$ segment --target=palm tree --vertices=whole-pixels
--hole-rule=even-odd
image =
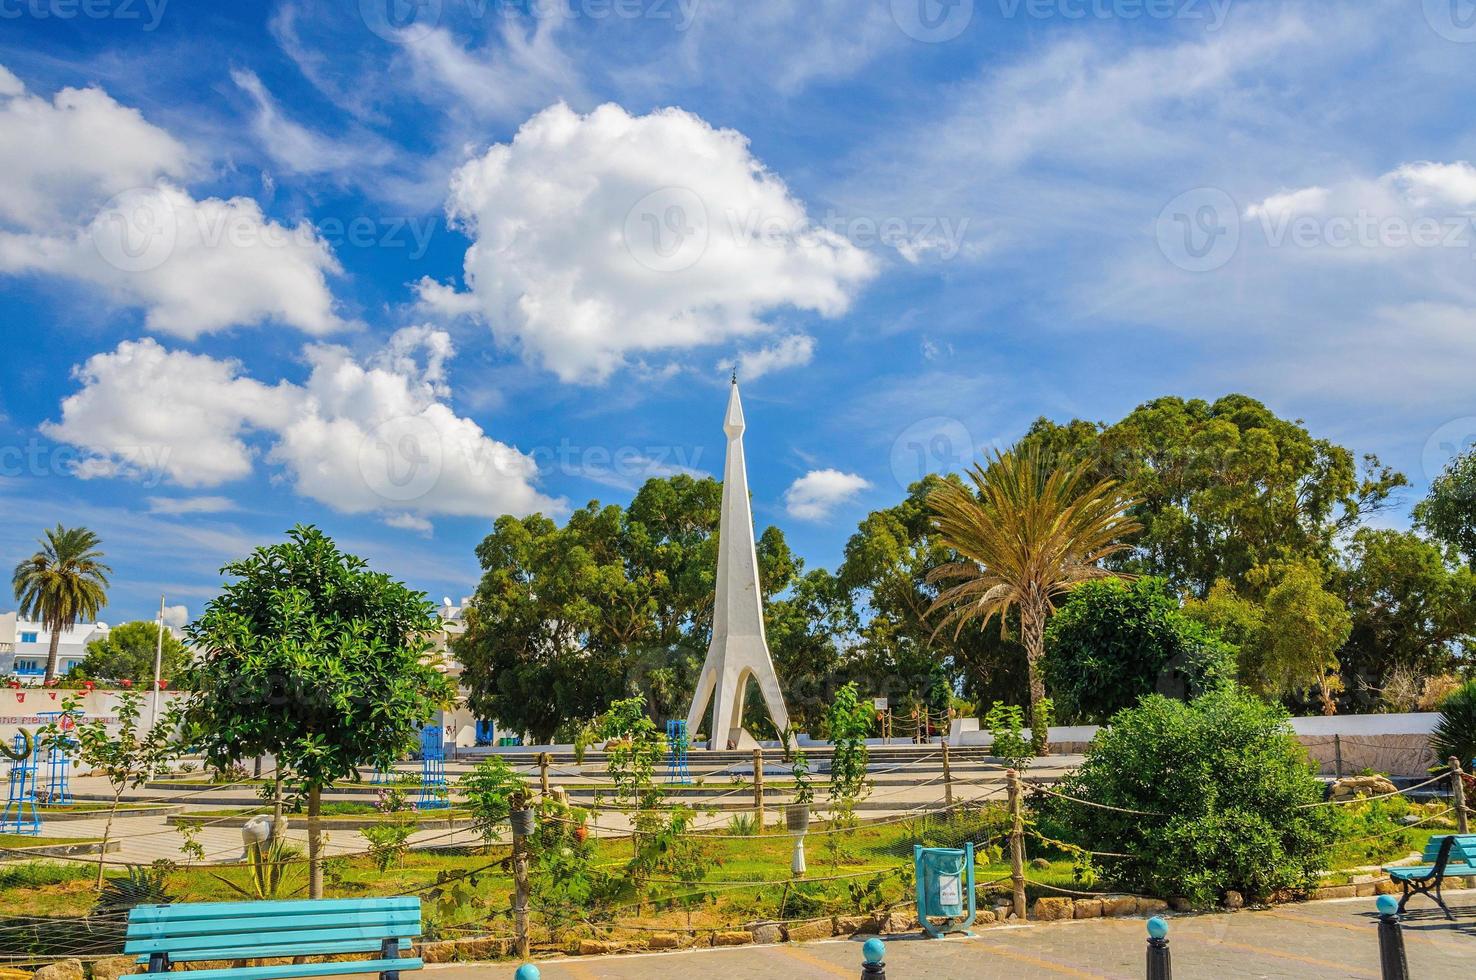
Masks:
[[[1138,502],[1120,493],[1115,480],[1090,481],[1090,461],[1053,466],[1036,449],[995,453],[987,468],[976,463],[967,475],[973,487],[953,482],[944,483],[929,498],[934,524],[943,543],[959,553],[963,560],[940,566],[927,576],[931,583],[951,583],[939,593],[928,612],[947,611],[938,628],[954,624],[956,637],[968,622],[979,620],[982,628],[998,615],[1003,633],[1008,612],[1016,608],[1027,657],[1032,733],[1037,754],[1045,751],[1047,734],[1041,709],[1045,693],[1040,671],[1046,621],[1057,597],[1083,581],[1123,574],[1101,567],[1099,561],[1128,547],[1121,538],[1142,529],[1126,512]]]
[[[98,536],[87,528],[64,528],[59,524],[54,530],[47,530],[39,541],[40,549],[15,567],[12,582],[21,617],[38,621],[51,633],[45,679],[48,683],[57,677],[58,647],[62,632],[74,626],[81,619],[94,619],[106,603],[107,574],[112,570],[102,562]]]

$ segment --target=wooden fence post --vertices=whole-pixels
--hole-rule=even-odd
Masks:
[[[944,739],[941,743],[942,766],[945,796],[945,806],[951,811],[954,801],[950,764],[950,747],[948,741]]]
[[[1014,913],[1021,922],[1026,921],[1025,858],[1024,831],[1020,778],[1017,770],[1011,769],[1007,771],[1008,787],[1008,804],[1012,819],[1010,843],[1013,889],[1013,905]]]
[[[1340,734],[1334,734],[1333,738],[1334,742],[1335,764],[1335,775],[1337,779],[1342,779],[1344,774],[1343,769],[1343,761]]]
[[[1456,820],[1458,834],[1470,834],[1464,788],[1463,773],[1460,759],[1452,755],[1448,760],[1451,771],[1451,779],[1453,802],[1456,809]]]
[[[764,800],[764,790],[763,753],[762,749],[753,749],[754,784],[753,789],[756,834],[762,835],[765,821]]]
[[[538,762],[540,773],[541,795],[546,798],[550,795],[549,770],[552,759],[551,753],[543,752],[538,754]]]
[[[512,852],[515,892],[513,909],[516,941],[516,955],[520,958],[526,958],[529,954],[528,904],[529,898],[528,861],[524,836],[515,831],[513,837]]]

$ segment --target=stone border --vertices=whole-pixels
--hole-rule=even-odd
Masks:
[[[248,820],[265,814],[256,813],[237,816],[194,816],[187,814],[172,814],[165,819],[168,825],[198,824],[218,828],[242,828]],[[387,820],[353,816],[324,816],[319,819],[324,830],[359,830],[387,825]],[[455,818],[433,817],[422,817],[414,821],[415,829],[447,829],[454,830],[471,829],[475,823],[469,815]],[[305,813],[283,814],[292,827],[307,828],[308,819]]]
[[[43,824],[47,822],[64,822],[97,819],[107,819],[109,815],[107,808],[85,811],[52,811],[43,805],[38,805],[38,812],[42,818]],[[146,806],[130,806],[122,807],[112,816],[116,819],[150,816],[173,813],[183,808],[177,804],[159,804]]]

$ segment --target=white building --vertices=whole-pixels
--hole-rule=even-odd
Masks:
[[[51,637],[51,631],[40,623],[19,618],[16,612],[0,614],[0,677],[13,676],[24,684],[40,684],[45,674]],[[61,676],[85,658],[90,640],[107,636],[111,628],[105,622],[80,623],[62,633],[59,643],[57,676]]]

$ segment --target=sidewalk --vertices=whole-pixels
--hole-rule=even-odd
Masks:
[[[1362,978],[1379,980],[1377,927],[1371,898],[1301,904],[1271,910],[1170,918],[1170,939],[1174,976],[1180,980],[1238,980],[1242,978]],[[1037,925],[981,928],[973,939],[956,937],[941,941],[908,936],[887,940],[886,975],[891,980],[988,980],[992,978],[1104,978],[1108,980],[1140,980],[1145,975],[1146,937],[1143,919],[1100,919]],[[759,978],[822,980],[860,977],[861,938],[807,944],[701,950],[671,953],[551,960],[539,964],[544,980],[753,980]],[[1425,980],[1454,980],[1476,976],[1476,898],[1461,894],[1450,904],[1458,919],[1451,923],[1430,903],[1415,899],[1404,929],[1411,976]],[[516,964],[428,966],[432,980],[504,980],[513,976]]]

